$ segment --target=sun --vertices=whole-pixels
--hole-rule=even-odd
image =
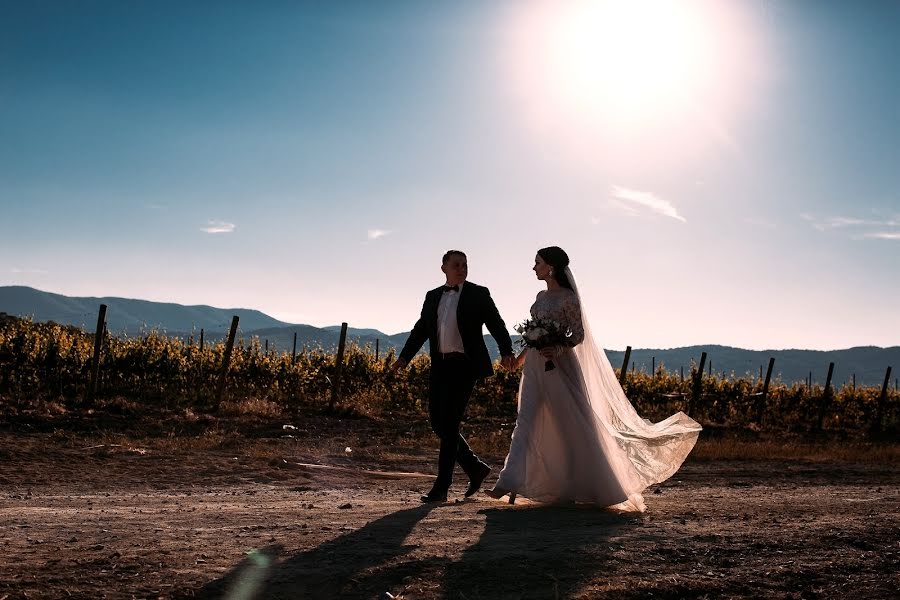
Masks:
[[[728,2],[705,0],[570,0],[532,3],[515,15],[510,57],[521,99],[540,120],[558,125],[563,121],[575,129],[602,132],[605,136],[642,137],[669,130],[688,120],[709,119],[709,130],[717,129],[720,119],[743,89],[739,78],[746,72],[746,33]]]
[[[704,47],[709,35],[704,31],[698,15],[690,10],[690,3],[655,0],[597,0],[571,3],[548,28],[545,40],[545,66],[559,101],[579,110],[600,112],[617,121],[633,121],[659,117],[664,113],[680,108],[695,91],[702,87],[710,69]]]

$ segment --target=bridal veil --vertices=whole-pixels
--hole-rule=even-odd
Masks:
[[[584,341],[573,349],[584,378],[585,389],[592,411],[604,428],[614,438],[622,452],[615,460],[619,462],[616,469],[631,498],[622,509],[643,510],[641,491],[648,486],[665,480],[676,472],[694,446],[702,427],[681,410],[657,424],[640,417],[628,399],[603,349],[596,344],[591,332],[584,305],[571,270],[567,266],[565,272],[579,301],[584,331]]]

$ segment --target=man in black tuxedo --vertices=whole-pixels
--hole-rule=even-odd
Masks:
[[[420,499],[424,502],[446,502],[455,464],[459,463],[470,479],[466,497],[476,493],[491,470],[487,464],[479,460],[460,433],[460,425],[476,380],[493,375],[492,363],[483,339],[482,326],[486,325],[499,346],[502,367],[512,369],[515,360],[510,337],[487,288],[465,281],[468,273],[466,255],[459,250],[450,250],[443,257],[441,269],[446,276],[446,284],[426,293],[420,317],[392,369],[403,369],[428,339],[430,347],[431,366],[429,388],[429,415],[432,428],[440,439],[440,447],[437,478],[431,490]]]

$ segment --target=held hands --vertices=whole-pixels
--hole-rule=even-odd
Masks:
[[[390,368],[392,372],[397,372],[404,369],[408,366],[408,361],[401,358],[398,358],[391,366]]]
[[[517,370],[523,367],[525,363],[526,358],[527,350],[523,350],[519,355],[515,357],[514,369]]]

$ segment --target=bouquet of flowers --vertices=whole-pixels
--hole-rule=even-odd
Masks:
[[[518,342],[521,347],[530,347],[539,349],[556,346],[571,346],[570,339],[572,332],[567,328],[555,321],[547,319],[535,318],[524,321],[514,328],[522,337]],[[545,371],[555,370],[555,365],[552,360],[547,360],[545,364]]]

